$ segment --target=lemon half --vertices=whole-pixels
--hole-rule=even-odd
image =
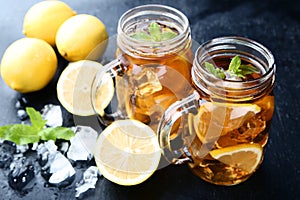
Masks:
[[[131,120],[122,120],[116,121],[109,125],[99,136],[97,140],[94,152],[95,161],[101,173],[109,180],[120,185],[135,185],[143,182],[149,178],[156,170],[160,161],[161,153],[156,135],[150,127],[136,120]]]
[[[91,97],[91,92],[93,80],[97,73],[103,66],[99,63],[94,61],[86,60],[80,60],[82,61],[73,62],[69,63],[60,76],[57,85],[57,95],[60,102],[66,110],[73,114],[80,116],[89,116],[95,114],[92,104]],[[104,83],[100,89],[102,90],[102,95],[98,95],[99,100],[98,101],[102,107],[98,110],[104,109],[111,100],[113,95],[114,89],[112,77],[108,77],[111,78]]]

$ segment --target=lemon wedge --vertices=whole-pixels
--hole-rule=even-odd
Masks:
[[[262,157],[263,151],[262,147],[258,144],[255,143],[251,144],[242,144],[224,148],[213,150],[209,153],[214,159],[218,160],[223,163],[228,165],[242,170],[250,174],[254,172],[258,166],[261,161]]]

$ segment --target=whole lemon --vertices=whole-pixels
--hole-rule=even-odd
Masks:
[[[50,45],[55,46],[55,40],[56,34],[58,29],[64,21],[77,14],[65,3],[60,1],[53,0],[51,1],[43,1],[35,4],[29,9],[25,15],[23,25],[23,33],[28,37],[32,37],[42,39],[49,43]]]
[[[59,52],[65,59],[72,62],[82,60],[97,60],[103,53],[106,47],[108,35],[106,29],[105,25],[96,17],[91,15],[85,14],[81,14],[72,17],[67,20],[62,24],[57,33],[56,38],[56,45]]]
[[[1,74],[2,78],[7,85],[13,89],[22,93],[32,92],[40,90],[44,87],[51,81],[55,74],[57,67],[57,58],[54,50],[48,43],[43,40],[35,38],[22,38],[12,43],[6,50],[2,58],[1,65]]]

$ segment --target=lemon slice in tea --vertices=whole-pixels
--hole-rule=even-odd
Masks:
[[[261,111],[261,108],[255,104],[238,104],[226,103],[206,102],[201,105],[198,111],[198,115],[189,115],[189,120],[190,128],[194,129],[198,137],[203,143],[212,142],[216,141],[219,137],[226,134],[230,131],[234,130],[242,126],[244,123],[246,121]]]
[[[143,182],[149,178],[156,170],[160,161],[161,153],[156,135],[150,127],[136,120],[131,120],[121,120],[115,121],[106,128],[104,130],[99,136],[96,143],[94,151],[94,156],[97,166],[104,177],[113,182],[120,185],[135,185]]]
[[[242,170],[248,173],[253,173],[261,161],[262,157],[263,150],[261,146],[258,144],[252,143],[254,144],[242,144],[224,148],[213,150],[209,154],[215,159],[223,163],[228,165]]]

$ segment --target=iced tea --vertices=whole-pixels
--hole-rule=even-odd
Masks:
[[[115,60],[104,66],[106,73],[110,74],[115,80],[115,96],[111,104],[111,110],[105,108],[104,112],[99,112],[101,124],[107,125],[113,121],[120,119],[129,118],[138,120],[152,127],[155,131],[159,121],[166,108],[177,100],[186,96],[191,89],[191,77],[190,73],[193,59],[193,54],[191,50],[191,36],[189,24],[187,17],[179,11],[171,7],[153,4],[136,7],[124,13],[119,20],[118,27],[117,43],[116,60]],[[94,91],[102,84],[101,77],[101,72],[94,81]]]
[[[193,163],[189,164],[193,172],[204,179],[215,184],[230,185],[236,184],[248,178],[256,169],[259,165],[254,166],[255,169],[249,170],[239,166],[235,166],[234,161],[226,163],[212,157],[211,152],[217,149],[232,148],[238,147],[242,144],[252,144],[256,143],[264,148],[268,139],[268,134],[274,109],[274,97],[272,93],[265,93],[259,98],[252,100],[247,100],[240,102],[230,102],[226,101],[216,102],[206,102],[201,105],[196,115],[190,114],[189,119],[190,133],[196,135],[190,143],[189,150],[193,158]],[[216,66],[225,70],[227,70],[232,57],[219,57],[213,59]],[[257,66],[257,72],[249,74],[237,81],[250,81],[261,77],[265,69]],[[255,66],[254,64],[242,60],[242,64],[247,65]],[[204,95],[202,99],[211,98]],[[208,148],[196,148],[202,146]]]
[[[221,185],[234,185],[246,180],[257,170],[263,159],[274,108],[273,86],[275,79],[275,72],[276,66],[271,52],[261,44],[247,38],[233,36],[217,38],[202,44],[196,52],[191,74],[194,91],[189,95],[169,107],[162,117],[158,127],[158,134],[160,145],[167,160],[175,164],[187,163],[193,172],[201,178],[211,183]]]
[[[177,47],[176,51],[168,49],[168,45],[162,47],[154,40],[151,48],[146,48],[141,51],[123,51],[119,48],[116,56],[123,55],[130,63],[126,72],[122,77],[117,77],[117,85],[118,101],[120,105],[124,105],[122,109],[129,117],[140,121],[151,126],[155,131],[158,123],[166,108],[176,101],[186,96],[191,89],[191,78],[190,74],[193,57],[190,47],[191,43],[188,41],[182,46]],[[175,38],[180,32],[169,24],[158,23],[154,21],[148,21],[147,23],[135,24],[128,34],[129,36],[134,37],[138,33],[142,33],[145,35],[150,35],[149,30],[152,25],[156,24],[161,33],[167,32],[173,34]],[[146,38],[136,38],[141,42],[150,42],[153,40],[147,41],[142,41]],[[134,46],[131,48],[135,49],[139,49],[138,45],[136,48]],[[161,40],[168,43],[168,37],[167,40]]]

